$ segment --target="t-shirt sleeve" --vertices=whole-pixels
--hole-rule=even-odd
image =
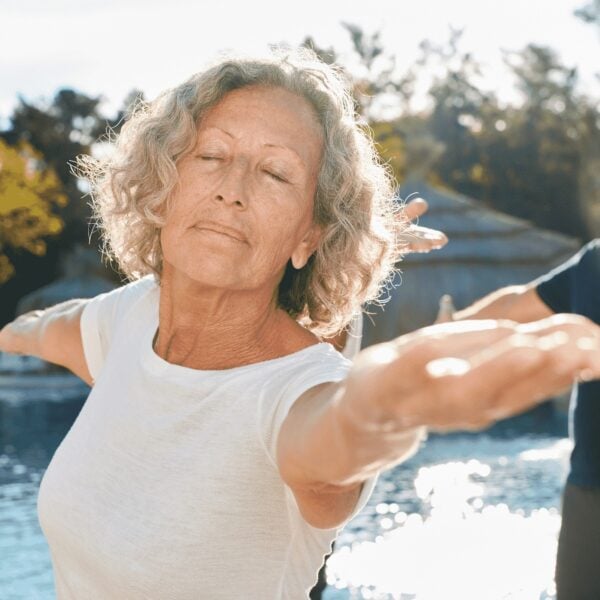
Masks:
[[[277,439],[282,425],[294,403],[308,390],[320,384],[328,382],[336,382],[345,379],[351,367],[352,363],[331,349],[331,353],[336,355],[336,360],[323,360],[320,364],[304,369],[300,375],[292,379],[284,391],[278,404],[267,418],[268,423],[263,423],[264,443],[270,462],[277,468],[276,454],[277,450]],[[378,474],[364,481],[359,497],[352,513],[347,517],[346,522],[350,520],[364,508],[375,486]]]
[[[578,271],[585,262],[585,257],[591,252],[598,249],[600,240],[594,240],[585,246],[575,255],[560,265],[538,279],[533,284],[540,299],[553,311],[558,313],[572,311],[572,299]]]
[[[88,301],[81,315],[80,328],[84,353],[88,368],[93,380],[97,379],[103,365],[116,329],[123,320],[128,310],[151,286],[155,285],[153,277],[149,276],[99,295]]]
[[[276,456],[277,452],[277,439],[282,425],[294,403],[308,390],[323,383],[342,381],[347,375],[352,363],[341,356],[336,350],[331,349],[326,357],[318,363],[303,365],[298,365],[298,372],[293,374],[286,382],[276,404],[266,407],[262,412],[260,427],[265,448],[270,461],[273,465],[277,466]]]

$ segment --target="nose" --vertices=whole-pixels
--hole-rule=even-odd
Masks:
[[[247,184],[246,171],[244,165],[232,165],[227,170],[215,191],[215,200],[222,203],[242,209],[246,208],[247,204],[246,188]]]

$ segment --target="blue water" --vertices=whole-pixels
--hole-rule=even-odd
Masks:
[[[556,534],[560,523],[559,506],[569,448],[566,436],[566,418],[546,405],[535,412],[496,427],[485,433],[430,437],[413,459],[382,475],[367,506],[341,533],[328,569],[329,586],[324,596],[328,600],[371,598],[409,600],[501,600],[540,600],[553,598],[552,579]],[[38,485],[51,456],[75,419],[85,399],[51,401],[41,388],[26,398],[10,402],[0,399],[0,599],[5,600],[50,600],[54,598],[52,569],[47,546],[38,524],[36,508]]]

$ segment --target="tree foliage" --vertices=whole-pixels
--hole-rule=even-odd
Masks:
[[[87,242],[87,223],[91,215],[89,208],[82,198],[82,192],[75,177],[70,173],[70,165],[77,155],[90,153],[94,142],[106,130],[107,120],[99,113],[100,97],[92,98],[71,89],[60,89],[49,104],[31,103],[21,98],[11,118],[11,128],[2,135],[7,142],[14,144],[25,142],[39,152],[46,165],[53,169],[61,182],[70,201],[60,213],[65,225],[62,242],[69,247],[78,242]]]
[[[34,289],[52,281],[60,273],[60,263],[76,244],[89,244],[89,235],[94,246],[98,241],[89,231],[91,212],[84,195],[85,189],[70,172],[70,164],[78,154],[91,154],[97,141],[102,138],[109,127],[118,131],[133,99],[141,94],[137,91],[132,92],[121,111],[111,119],[106,119],[100,112],[101,98],[88,96],[72,89],[60,89],[50,101],[29,102],[21,97],[12,115],[10,127],[0,133],[0,141],[21,153],[25,147],[34,160],[26,164],[35,164],[40,179],[44,173],[49,187],[52,178],[60,187],[60,201],[56,195],[54,202],[45,192],[38,196],[44,200],[33,213],[37,215],[38,221],[31,221],[23,210],[12,214],[10,221],[3,216],[4,229],[2,233],[0,253],[2,283],[13,273],[15,274],[1,287],[0,325],[11,319],[18,299]],[[15,201],[14,189],[0,197],[1,202]],[[62,228],[59,234],[46,237],[44,233],[53,233],[57,226],[55,218],[61,221]],[[28,247],[37,254],[21,251]],[[55,216],[42,219],[45,214]]]
[[[60,181],[53,169],[43,166],[40,155],[34,151],[30,145],[23,143],[16,147],[11,147],[0,139],[0,283],[4,283],[14,275],[14,266],[9,254],[23,250],[39,256],[45,254],[47,248],[46,237],[59,235],[63,228],[63,222],[56,212],[57,208],[66,206],[67,199]]]
[[[518,105],[503,105],[492,91],[482,89],[480,82],[482,69],[470,53],[461,51],[462,30],[451,30],[448,40],[440,45],[424,40],[420,46],[421,54],[416,63],[403,73],[397,71],[393,57],[387,56],[378,33],[367,35],[356,25],[345,25],[353,43],[354,59],[362,66],[353,77],[357,111],[369,121],[382,157],[392,168],[399,182],[409,176],[421,177],[468,195],[496,209],[527,219],[540,226],[587,239],[600,230],[600,222],[590,226],[594,206],[600,206],[600,188],[597,175],[600,157],[600,130],[597,101],[577,93],[578,70],[563,65],[551,48],[530,45],[518,52],[506,53],[505,59],[523,101]],[[428,85],[429,109],[414,109],[412,102],[419,75],[425,71],[437,73]],[[382,99],[387,98],[396,106],[396,117],[386,117]]]

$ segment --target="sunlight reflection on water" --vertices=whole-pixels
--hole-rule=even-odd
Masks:
[[[324,597],[328,600],[347,598],[417,600],[548,600],[555,595],[553,576],[558,531],[560,526],[559,498],[570,448],[569,440],[552,438],[520,438],[512,440],[493,440],[484,437],[462,440],[462,448],[453,451],[464,458],[424,466],[414,465],[412,471],[403,466],[382,477],[366,510],[371,526],[362,517],[361,525],[375,532],[374,538],[366,539],[350,523],[329,561],[327,573],[330,586]],[[452,456],[452,442],[440,437],[428,441],[418,462],[428,464],[423,454]],[[409,485],[412,498],[396,484],[399,478]],[[466,458],[478,455],[478,460]]]

